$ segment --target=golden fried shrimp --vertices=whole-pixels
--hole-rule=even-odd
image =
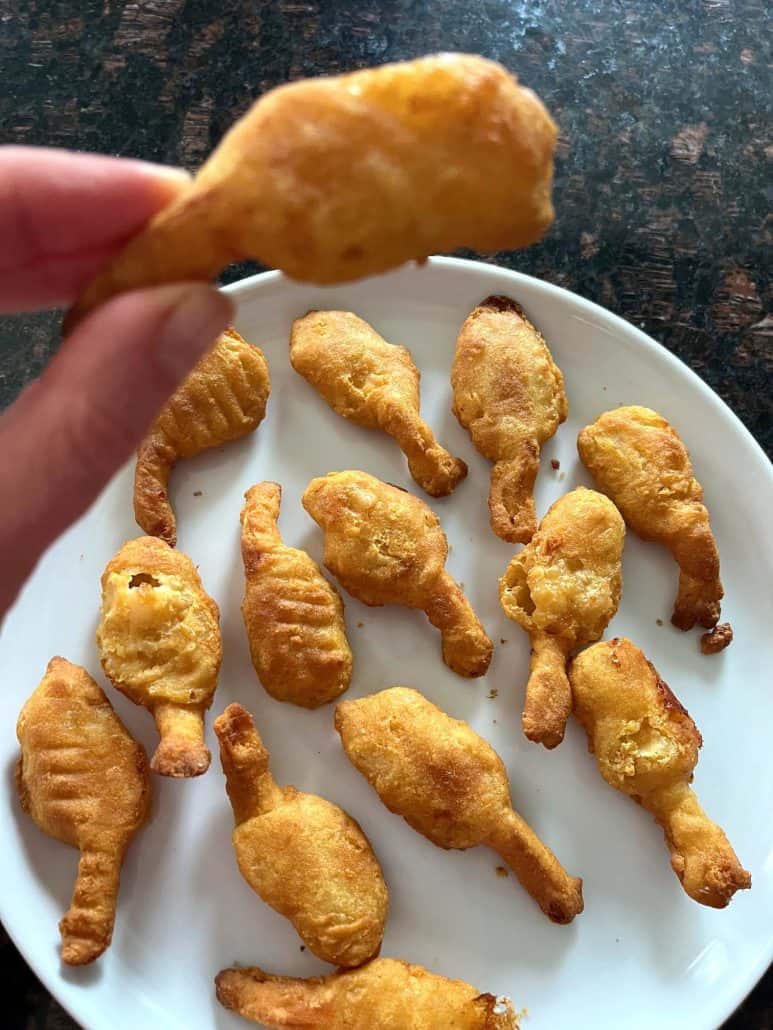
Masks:
[[[380,949],[388,908],[388,894],[381,870],[368,840],[357,823],[339,807],[315,795],[302,793],[290,786],[279,788],[268,768],[269,757],[249,713],[239,704],[230,704],[213,725],[220,744],[221,760],[236,824],[232,841],[242,876],[267,904],[291,921],[302,940],[317,957],[340,966],[355,967],[375,956]]]
[[[224,1007],[274,1030],[433,1030],[518,1030],[519,1025],[510,999],[483,993],[465,982],[446,978],[400,960],[379,957],[355,970],[339,971],[328,976],[306,979],[273,976],[256,967],[225,968],[215,979],[218,1000]]]
[[[366,322],[349,311],[311,311],[292,324],[290,357],[294,369],[307,379],[338,414],[362,427],[381,430],[394,438],[407,457],[411,475],[420,487],[433,497],[449,495],[468,472],[463,460],[454,457],[437,442],[431,429],[420,417],[419,372],[406,347],[388,343]]]
[[[723,830],[706,816],[690,786],[702,741],[695,724],[643,653],[627,639],[614,639],[591,646],[575,658],[570,668],[575,715],[588,733],[589,750],[595,755],[601,775],[612,787],[628,795],[653,814],[663,828],[671,856],[671,864],[686,893],[697,902],[715,908],[725,908],[737,890],[751,887],[751,875],[742,867]]]
[[[555,923],[570,923],[583,909],[582,880],[569,876],[554,855],[512,807],[506,770],[499,756],[467,723],[451,718],[413,689],[395,687],[362,699],[339,702],[334,721],[348,757],[377,792],[388,809],[404,818],[411,827],[441,848],[464,850],[483,843],[498,852],[546,915]]]
[[[443,660],[454,671],[463,676],[474,677],[484,675],[491,661],[492,644],[459,586],[445,570],[448,545],[437,516],[423,501],[364,472],[344,470],[311,481],[302,498],[303,507],[325,532],[324,564],[350,594],[369,606],[400,604],[410,608],[423,609],[431,623],[441,631]]]
[[[151,770],[165,776],[188,777],[200,775],[208,769],[211,755],[204,742],[204,713],[212,703],[222,657],[218,607],[205,591],[192,560],[156,537],[142,537],[126,542],[107,565],[102,577],[102,606],[96,638],[103,669],[113,685],[135,703],[151,710],[161,738],[151,763]]]
[[[246,503],[241,514],[241,544],[245,573],[245,592],[242,611],[255,670],[266,691],[278,700],[291,702],[309,708],[315,708],[339,696],[350,684],[352,668],[352,655],[346,635],[342,602],[337,590],[325,579],[316,563],[307,553],[283,544],[277,525],[282,489],[277,483],[262,482],[245,493]]]
[[[121,867],[130,842],[149,816],[151,791],[146,752],[135,742],[114,712],[106,696],[86,670],[59,657],[51,658],[42,681],[21,710],[16,729],[22,753],[16,768],[16,785],[21,805],[45,834],[79,849],[80,859],[71,906],[59,925],[62,941],[61,960],[70,966],[91,963],[105,951],[112,939]]]
[[[597,484],[616,504],[629,527],[644,540],[662,543],[669,549],[680,567],[679,587],[671,622],[680,629],[687,630],[698,624],[710,630],[719,621],[723,590],[719,575],[719,557],[701,487],[694,476],[687,450],[673,427],[659,414],[646,407],[630,406],[607,411],[578,435],[578,449],[581,459],[593,476]]]
[[[525,246],[537,240],[554,219],[551,198],[555,125],[538,98],[500,65],[473,55],[443,54],[344,75],[296,82],[267,93],[231,129],[191,183],[95,277],[78,302],[69,324],[117,292],[169,282],[212,279],[230,262],[253,258],[299,280],[320,283],[349,281],[464,245],[487,252]]]
[[[529,634],[531,645],[531,666],[521,723],[526,737],[551,749],[561,743],[572,704],[566,665],[571,651],[599,639],[618,608],[622,585],[621,563],[626,526],[612,501],[598,492],[580,487],[557,500],[547,512],[531,542],[513,558],[500,582],[500,599],[503,611]]]
[[[161,410],[138,449],[134,486],[134,510],[137,523],[148,535],[160,537],[173,547],[176,542],[176,522],[168,494],[168,482],[171,471],[179,459],[192,457],[206,450],[240,438],[253,431],[263,419],[270,390],[269,371],[262,351],[245,340],[231,327],[220,336],[213,348],[203,357]]]
[[[459,333],[451,375],[454,415],[469,432],[478,451],[493,463],[489,501],[490,519],[493,532],[505,541],[527,543],[537,527],[533,491],[539,467],[540,449],[567,418],[568,408],[562,374],[553,360],[544,338],[526,318],[520,306],[509,297],[491,296],[479,304],[466,319]]]

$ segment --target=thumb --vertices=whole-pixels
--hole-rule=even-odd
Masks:
[[[6,610],[45,548],[90,505],[107,482],[133,451],[161,406],[232,318],[232,302],[205,284],[186,283],[124,294],[109,301],[77,326],[45,371],[0,418],[0,495],[9,502],[0,522],[0,616]]]

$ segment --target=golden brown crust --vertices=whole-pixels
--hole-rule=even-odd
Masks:
[[[284,1030],[422,1030],[518,1030],[518,1021],[509,999],[479,992],[469,984],[430,973],[424,968],[394,959],[380,957],[355,970],[334,973],[329,976],[305,979],[273,976],[256,967],[234,968],[221,971],[215,979],[217,998],[223,1006],[267,1027]]]
[[[512,808],[506,771],[497,753],[464,722],[452,719],[416,691],[399,686],[359,700],[340,702],[336,709],[335,724],[348,757],[378,793],[388,810],[402,816],[415,830],[443,849],[465,849],[484,843],[498,851],[550,919],[567,924],[583,909],[581,881],[568,875],[553,854]]]
[[[300,792],[292,787],[279,788],[268,770],[269,756],[247,711],[239,705],[231,704],[213,724],[221,746],[221,759],[237,825],[232,838],[241,874],[266,903],[290,920],[309,949],[321,959],[345,967],[358,966],[379,953],[387,914],[388,896],[381,869],[368,840],[357,823],[343,810],[320,797]]]
[[[276,89],[261,98],[229,132],[189,186],[142,231],[91,283],[70,315],[68,326],[116,292],[168,282],[211,279],[229,262],[250,258],[281,269],[294,279],[319,283],[343,282],[375,274],[414,259],[467,246],[488,252],[532,244],[552,222],[552,158],[557,129],[537,97],[498,64],[469,54],[443,54],[334,77],[301,81]]]
[[[16,769],[16,785],[22,807],[47,835],[79,849],[81,856],[71,906],[61,921],[62,961],[73,966],[88,963],[99,957],[111,942],[122,861],[130,841],[149,816],[151,791],[146,752],[131,736],[119,720],[102,690],[84,669],[56,656],[50,661],[42,681],[21,710],[16,728],[22,754]]]
[[[337,413],[364,428],[379,429],[393,437],[406,455],[413,480],[431,496],[440,497],[450,494],[467,473],[467,465],[439,445],[431,429],[419,416],[419,373],[406,347],[388,343],[366,322],[350,311],[310,311],[292,325],[290,356],[294,369],[306,378]]]
[[[262,351],[242,338],[232,327],[222,334],[209,352],[203,357],[161,410],[138,449],[134,486],[134,510],[137,523],[148,535],[160,537],[173,547],[176,542],[176,522],[168,494],[168,480],[173,467],[180,458],[190,458],[206,450],[240,438],[255,430],[263,419],[270,391],[269,371]]]
[[[733,637],[733,630],[729,623],[717,624],[711,631],[705,633],[701,636],[700,645],[702,653],[707,655],[719,653],[731,644]]]
[[[688,452],[673,427],[657,412],[641,406],[627,406],[606,412],[579,433],[577,451],[601,489],[615,502],[629,527],[644,540],[660,542],[669,549],[680,567],[679,588],[672,617],[673,624],[685,631],[698,624],[711,629],[718,621],[723,590],[719,575],[719,557],[701,487],[694,476]]]
[[[325,579],[316,563],[307,553],[283,544],[277,526],[282,488],[276,483],[265,482],[253,486],[245,495],[246,502],[241,514],[241,545],[245,574],[245,590],[242,609],[253,665],[263,686],[272,697],[309,708],[315,708],[336,698],[349,687],[352,669],[352,655],[346,635],[343,604],[337,589]]]
[[[556,365],[542,336],[528,320],[518,303],[508,297],[492,296],[480,303],[466,319],[459,333],[451,375],[454,414],[470,434],[478,451],[493,463],[489,505],[492,530],[505,541],[527,543],[538,526],[532,494],[539,466],[540,448],[567,418],[568,408],[561,372]]]
[[[566,661],[573,650],[599,639],[617,610],[622,590],[622,556],[625,529],[623,519],[610,500],[597,492],[580,487],[557,500],[547,512],[530,543],[513,558],[500,582],[500,599],[504,612],[529,634],[532,648],[531,665],[523,713],[523,727],[526,737],[551,749],[563,740],[566,722],[571,710],[571,694],[566,673]]]
[[[163,775],[182,777],[201,775],[209,766],[209,752],[203,741],[203,715],[212,702],[222,657],[218,607],[205,591],[192,560],[155,537],[142,537],[126,542],[107,565],[102,577],[102,605],[96,639],[103,668],[113,685],[133,701],[151,710],[162,738],[152,762],[153,770]]]
[[[400,604],[425,611],[432,623],[442,632],[444,662],[462,676],[481,676],[489,666],[493,646],[460,588],[444,569],[448,545],[437,516],[423,501],[407,492],[360,471],[343,471],[312,480],[301,499],[304,507],[325,533],[324,564],[350,594],[368,605]]]
[[[663,828],[671,854],[671,864],[686,893],[700,904],[723,909],[737,890],[751,887],[751,875],[742,867],[724,832],[704,814],[690,785],[702,740],[695,724],[643,653],[627,639],[616,639],[591,646],[575,658],[569,668],[575,713],[588,735],[589,749],[594,753],[602,776],[610,785],[632,797],[652,813]]]

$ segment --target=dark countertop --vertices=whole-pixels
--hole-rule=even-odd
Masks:
[[[0,142],[50,145],[139,157],[197,167],[236,116],[260,93],[288,79],[370,65],[444,49],[478,52],[502,61],[539,93],[561,125],[555,192],[557,222],[542,242],[524,252],[497,255],[497,262],[570,288],[641,326],[698,372],[736,412],[767,451],[773,454],[771,286],[765,263],[770,237],[771,102],[764,0],[447,0],[421,3],[408,0],[279,0],[218,3],[213,0],[80,0],[6,0],[0,9],[0,57],[5,86],[0,95]],[[6,406],[45,363],[58,342],[59,315],[45,313],[0,319],[0,406]],[[61,1030],[75,1026],[33,976],[1,930],[0,959],[6,978],[4,1027]],[[773,973],[769,973],[727,1026],[733,1030],[769,1030],[773,1024]],[[223,278],[234,279],[250,269],[242,265]]]

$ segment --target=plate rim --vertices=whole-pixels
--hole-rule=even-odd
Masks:
[[[561,286],[490,261],[449,256],[431,256],[418,267],[416,262],[410,262],[370,279],[382,279],[422,267],[455,270],[493,277],[504,275],[515,283],[524,283],[547,298],[558,297],[563,304],[571,304],[593,317],[597,323],[605,323],[612,331],[617,330],[633,340],[647,352],[690,382],[713,408],[718,416],[727,420],[750,448],[769,488],[773,489],[773,464],[754,435],[731,408],[696,371],[664,345],[631,322],[594,301]],[[87,1010],[87,987],[69,983],[56,971],[49,972],[32,952],[33,942],[22,939],[17,926],[9,925],[5,891],[0,891],[0,920],[8,936],[36,977],[73,1020],[86,1030],[103,1030],[105,1024],[94,1022]],[[773,934],[745,975],[736,978],[732,990],[726,989],[726,1001],[717,1000],[711,1026],[706,1024],[703,1030],[717,1030],[741,1005],[773,964]],[[255,291],[285,283],[312,289],[317,285],[291,279],[279,270],[268,270],[247,276],[218,288],[239,302]],[[332,284],[328,289],[345,289],[354,283]]]

